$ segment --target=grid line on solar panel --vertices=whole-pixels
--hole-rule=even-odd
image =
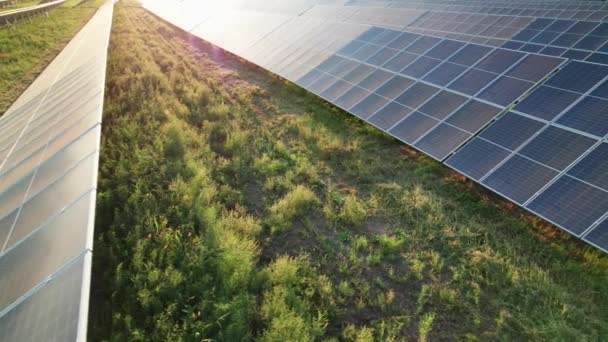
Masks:
[[[530,85],[519,91],[514,95],[507,99],[508,100],[517,95],[521,96],[527,90],[532,87],[531,82],[524,80],[520,81]],[[488,72],[485,73],[490,74],[497,76],[503,76],[519,64],[513,64],[501,74],[497,74]],[[483,92],[487,87],[491,86],[492,82],[488,82],[485,86],[474,92],[477,94]],[[425,74],[421,76],[422,78],[426,75],[431,73],[442,64],[438,64],[432,69],[431,69]],[[501,104],[494,101],[488,101],[482,98],[477,98],[484,102],[486,102],[500,105]],[[452,88],[451,90],[466,96],[470,96],[472,95],[461,92]],[[418,78],[405,74],[401,74],[401,75],[412,78],[412,79],[417,80]],[[437,85],[422,79],[421,82],[433,85]],[[522,62],[526,56],[524,55],[518,62]],[[458,80],[454,80],[445,86],[448,86]],[[508,76],[508,79],[519,79],[514,77]],[[468,70],[474,69],[474,66],[470,66]],[[492,79],[497,80],[498,77],[495,77]],[[500,101],[504,103],[502,105],[504,105],[505,101]],[[468,71],[464,71],[463,74],[467,72]],[[392,70],[386,70],[390,72]],[[489,54],[492,50],[487,53]],[[456,54],[458,51],[453,53]]]
[[[79,326],[83,325],[81,299],[83,299],[83,284],[89,280],[87,269],[90,265],[90,253],[84,253],[61,269],[48,279],[34,292],[0,315],[0,339],[10,341],[51,341],[55,342],[64,341],[74,341],[84,339],[84,335],[79,337]]]
[[[522,55],[518,61],[518,62],[522,60],[527,56],[523,55]],[[502,71],[506,73],[509,72],[509,69]],[[381,107],[377,112],[383,109]],[[436,45],[440,44],[440,42],[439,41]],[[461,48],[465,46],[464,45],[462,46],[461,47]],[[454,127],[458,129],[460,128],[456,127]],[[430,133],[430,129],[429,132],[426,132],[428,133]],[[454,53],[456,53],[455,51]],[[404,117],[403,119],[405,119]],[[426,134],[425,132],[425,136]],[[421,138],[423,138],[422,136]],[[418,140],[420,140],[419,138]],[[388,106],[388,103],[387,104]],[[439,126],[439,123],[438,124]],[[389,129],[390,131],[390,128]]]
[[[599,221],[608,210],[608,192],[602,190],[580,181],[567,175],[557,176],[557,179],[534,199],[527,202],[525,208],[548,221],[578,237]]]
[[[521,50],[519,51],[537,52],[542,48],[552,47],[551,41],[542,42],[542,44],[530,44],[522,45],[531,40],[537,41],[534,37],[543,32],[537,29],[532,36],[523,37],[522,33],[530,29],[522,27],[522,31],[515,36],[508,36],[504,37],[498,36],[484,36],[483,32],[479,32],[474,35],[468,36],[477,39],[483,38],[480,43],[513,48]],[[584,49],[591,52],[595,52],[607,40],[600,37],[602,36],[591,36],[599,38],[589,39],[590,35],[583,35],[581,30],[576,30],[578,39],[570,44],[561,46],[571,47],[577,44],[575,48]],[[561,34],[556,34],[552,40],[555,40],[557,45],[568,35],[569,39],[575,39],[574,35],[569,31]],[[448,31],[435,27],[422,29],[425,33],[429,33],[429,31],[440,32],[437,34],[450,35],[452,31]],[[575,27],[578,24],[588,24],[599,25],[596,23],[579,21],[571,27]],[[597,60],[606,60],[607,56],[598,56],[596,57],[589,57]],[[574,57],[564,50],[560,53],[565,57]],[[459,36],[460,40],[471,41],[471,38],[467,39],[465,34]],[[592,43],[592,45],[578,45],[579,41],[581,42],[586,41],[586,44]],[[533,45],[539,47],[535,49],[528,49]],[[575,57],[580,59],[586,56]],[[519,44],[516,48],[513,44]],[[410,29],[417,29],[410,26]],[[517,32],[515,30],[513,34]]]
[[[575,103],[570,104],[570,106],[562,110],[562,112],[555,117],[546,125],[544,127],[537,130],[536,133],[530,136],[523,142],[517,146],[515,150],[511,150],[513,151],[512,155],[506,158],[501,162],[499,163],[483,177],[479,180],[482,182],[496,170],[509,160],[514,154],[518,153],[522,149],[535,138],[539,135],[550,126],[549,124],[553,123],[558,120],[560,116],[564,114],[570,107],[576,105],[576,101]],[[592,89],[587,91],[591,92],[596,88],[591,88]],[[488,132],[487,128],[484,132]],[[481,135],[485,134],[482,131]]]
[[[526,206],[533,201],[537,197],[545,190],[553,184],[561,175],[566,174],[582,160],[596,148],[601,145],[601,140],[598,140],[594,145],[590,147],[583,153],[579,155],[580,156],[570,163],[569,163],[567,167],[563,168],[558,176],[554,178],[552,182],[549,182],[525,203]],[[600,188],[595,185],[581,179],[577,177],[571,175],[570,177],[574,178],[588,185],[601,190],[606,192],[606,190]],[[594,87],[588,90],[587,93],[590,93],[597,88],[601,82]],[[569,109],[567,107],[563,112],[554,119],[554,121],[557,121],[561,115]],[[570,105],[574,106],[575,104]]]
[[[52,189],[58,186],[79,172],[86,171],[92,171],[96,166],[95,158],[98,157],[98,150],[95,151],[85,156],[76,163],[65,170],[62,175],[53,180],[37,192],[30,195],[26,192],[22,197],[20,204],[16,207],[6,208],[0,218],[0,222],[10,217],[12,222],[7,222],[10,226],[6,239],[2,245],[0,253],[4,253],[8,247],[8,242],[12,239],[12,235],[18,222],[21,218],[23,210],[27,203],[34,201],[37,197],[42,196]],[[86,177],[82,182],[87,184],[81,185],[87,190],[96,187],[91,176],[88,185]],[[73,190],[78,189],[74,185]],[[13,218],[13,213],[16,213]]]
[[[423,135],[419,137],[414,141],[408,142],[413,145],[420,140],[429,133],[436,127],[443,123],[447,126],[451,127],[456,130],[459,131],[468,136],[471,134],[469,133],[459,127],[453,125],[449,123],[443,121],[439,121],[434,125],[427,131]],[[398,121],[394,123],[389,127],[381,127],[373,123],[373,125],[382,129],[399,139],[404,140],[389,131],[401,123],[401,121],[408,119],[406,118],[416,109],[405,105],[401,105],[408,109],[413,110]],[[366,117],[361,117],[365,120],[369,122],[373,121],[375,114],[382,111],[386,107],[392,103],[388,97],[384,97],[387,100],[385,104],[377,108],[374,112],[370,114]],[[345,108],[339,105],[338,106],[345,110],[351,110],[357,106],[368,97],[363,97],[365,98],[361,98],[359,102],[354,104],[348,108]],[[421,107],[433,98],[431,95],[425,102],[424,102],[415,107]],[[358,116],[364,115],[361,113],[354,113]],[[438,158],[435,156],[431,156],[434,158],[440,160],[444,158]],[[458,110],[461,107],[457,107],[454,111]],[[450,152],[457,148],[456,145]],[[387,83],[390,82],[390,79],[385,82]],[[426,117],[427,115],[419,113]],[[320,96],[324,97],[322,93]],[[378,89],[382,87],[381,85]]]
[[[581,234],[581,236],[586,242],[590,243],[600,249],[607,253],[608,253],[608,211],[604,216],[599,219],[597,223],[591,226],[591,227]]]

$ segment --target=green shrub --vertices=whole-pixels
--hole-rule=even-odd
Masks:
[[[351,342],[374,342],[373,333],[373,329],[368,327],[362,327],[358,329],[353,325],[349,323],[344,329],[342,334],[345,340]]]
[[[294,219],[301,217],[310,209],[319,204],[319,201],[316,195],[306,187],[302,185],[298,185],[283,197],[274,203],[270,208],[267,223],[273,233],[283,231],[289,228],[292,224]]]
[[[344,197],[344,201],[338,215],[339,219],[348,224],[356,225],[360,225],[367,218],[368,214],[367,209],[364,202],[360,201],[355,195],[349,194],[348,196]]]
[[[429,312],[430,313],[425,313],[421,318],[418,326],[419,340],[420,342],[424,342],[428,341],[428,334],[431,332],[433,324],[435,317],[435,313]]]

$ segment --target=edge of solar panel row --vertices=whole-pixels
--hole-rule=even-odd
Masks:
[[[147,8],[172,24],[293,82],[448,166],[502,196],[608,253],[608,79],[608,11],[608,5],[586,1],[530,1],[524,2],[457,0],[398,1],[368,0],[335,1],[301,0],[291,3],[255,0],[245,2],[233,1],[220,8],[207,8],[195,1],[169,2],[151,0],[144,3]],[[232,22],[231,28],[214,29],[215,23]]]
[[[0,216],[0,327],[0,341],[86,341],[93,241],[96,190],[107,55],[113,10],[113,1],[107,1],[0,119]]]

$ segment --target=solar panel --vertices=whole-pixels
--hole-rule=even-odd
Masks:
[[[603,22],[608,16],[608,5],[581,1],[528,1],[524,2],[459,0],[391,1],[336,1],[304,0],[297,3],[305,10],[273,12],[257,1],[247,3],[247,11],[256,12],[245,20],[252,31],[242,36],[237,45],[217,36],[216,29],[196,29],[195,34],[296,83],[332,103],[473,179],[578,236],[594,227],[606,211],[601,204],[606,189],[595,185],[604,166],[595,155],[603,151],[608,132],[608,24]],[[199,5],[193,0],[166,2],[151,0],[145,6],[185,30],[208,19],[195,10]],[[572,194],[592,194],[599,200],[593,203],[582,201],[569,207]],[[219,10],[208,17],[221,18],[233,10],[247,16],[237,0],[229,10]],[[233,37],[241,27],[227,28],[224,24],[225,36]],[[563,210],[555,211],[551,205],[562,206]],[[267,23],[256,25],[264,17]],[[183,18],[169,14],[178,12]]]
[[[108,2],[100,8],[94,16],[0,119],[0,227],[0,341],[73,341],[86,339],[86,332],[96,185],[107,52],[114,3]]]

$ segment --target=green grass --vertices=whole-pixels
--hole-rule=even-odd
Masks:
[[[0,7],[0,12],[22,8],[28,7],[40,4],[42,0],[29,0],[25,1],[18,1],[8,5],[4,7]]]
[[[35,79],[90,18],[105,0],[71,0],[45,14],[18,23],[10,27],[0,28],[0,117],[19,96]],[[16,3],[20,6],[25,3]]]
[[[117,2],[111,41],[102,142],[89,334],[91,340],[230,341],[252,340],[279,341],[525,340],[596,341],[608,335],[608,259],[604,254],[527,214],[400,143],[293,85],[159,21],[132,1]]]

